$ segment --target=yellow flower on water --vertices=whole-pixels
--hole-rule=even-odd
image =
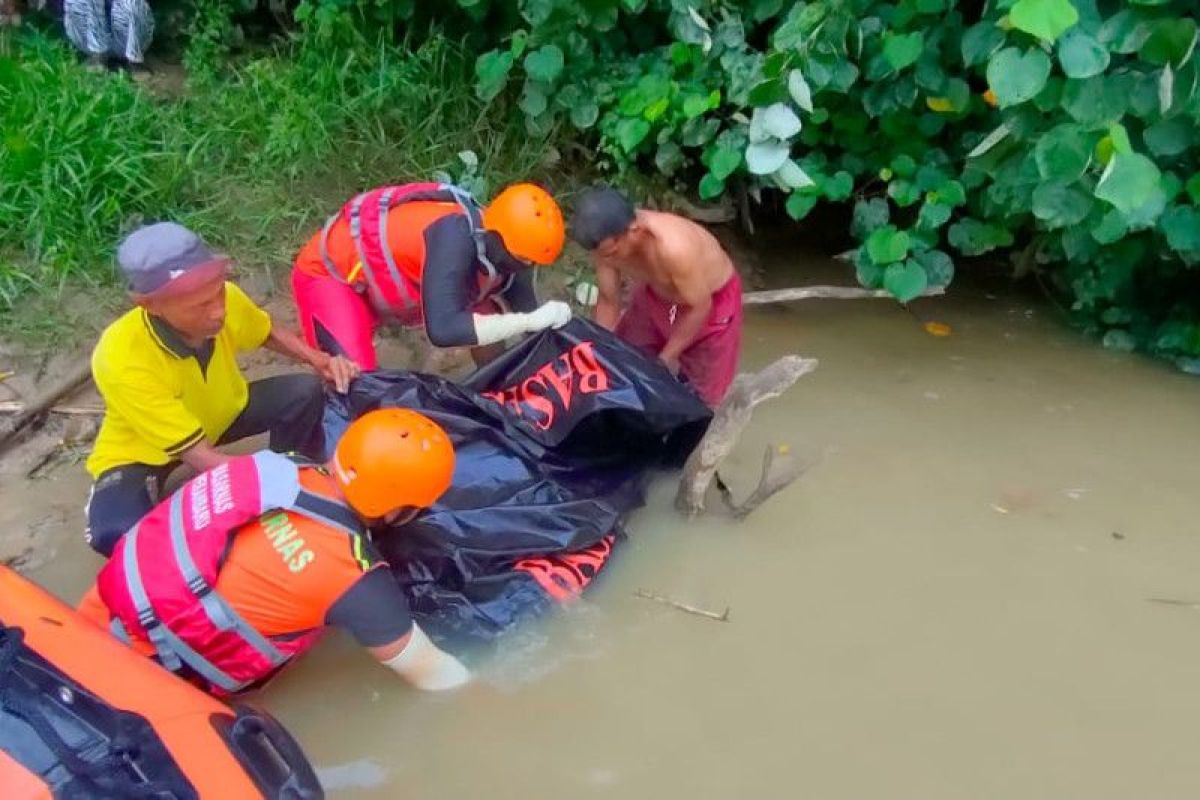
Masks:
[[[982,97],[985,102],[986,103],[993,108],[998,106],[998,101],[995,94],[990,88],[983,93]]]
[[[931,321],[924,324],[925,331],[931,335],[938,337],[946,337],[952,335],[952,328],[948,325],[944,323]]]

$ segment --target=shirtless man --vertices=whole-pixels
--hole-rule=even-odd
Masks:
[[[636,346],[652,351],[674,374],[682,374],[711,408],[720,404],[736,374],[743,322],[741,282],[732,262],[715,238],[701,226],[677,215],[634,208],[624,196],[608,186],[590,189],[578,199],[570,228],[572,238],[593,254],[599,292],[594,320]],[[636,283],[628,310],[621,314],[621,292],[624,277]]]

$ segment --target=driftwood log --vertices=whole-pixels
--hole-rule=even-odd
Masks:
[[[104,407],[92,406],[57,405],[47,409],[43,413],[66,416],[102,416],[105,412]],[[0,401],[0,415],[24,413],[27,405],[19,401]]]
[[[723,197],[719,203],[710,205],[696,205],[682,195],[672,191],[666,191],[663,196],[664,204],[691,220],[704,224],[721,224],[730,222],[737,218],[738,213],[733,204],[727,197]]]
[[[91,361],[85,360],[79,364],[58,383],[40,396],[29,403],[5,424],[0,424],[0,451],[15,441],[19,434],[50,410],[60,400],[76,391],[91,378]]]
[[[855,287],[827,286],[813,286],[807,287],[749,292],[743,295],[743,305],[756,305],[788,302],[807,299],[875,299],[892,298],[891,294],[885,290],[874,290]],[[928,297],[944,295],[945,291],[944,287],[932,287],[925,290],[921,296]]]
[[[799,379],[817,368],[817,359],[789,355],[781,358],[757,373],[739,375],[721,405],[717,409],[706,433],[687,461],[675,501],[676,508],[691,518],[704,511],[706,494],[715,477],[720,464],[734,448],[751,417],[754,407],[783,393]],[[801,474],[803,468],[797,466],[786,450],[771,446],[764,458],[763,474],[758,487],[746,502],[735,508],[735,515],[744,516]]]

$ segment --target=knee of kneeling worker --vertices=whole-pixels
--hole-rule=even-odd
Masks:
[[[89,527],[85,535],[86,543],[96,552],[106,558],[110,558],[117,543],[125,531],[119,528],[101,526]]]

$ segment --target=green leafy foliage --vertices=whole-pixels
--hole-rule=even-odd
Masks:
[[[260,162],[286,170],[349,130],[364,138],[405,127],[373,124],[393,105],[405,107],[404,124],[440,126],[440,115],[470,114],[473,123],[508,130],[510,113],[527,146],[585,153],[615,181],[671,189],[710,201],[744,189],[753,213],[781,213],[802,221],[821,203],[853,203],[851,233],[859,243],[855,271],[863,285],[886,288],[903,301],[922,285],[942,286],[976,257],[1001,258],[1016,244],[1036,257],[1027,260],[1092,331],[1120,331],[1117,340],[1175,356],[1200,357],[1200,337],[1179,334],[1179,324],[1198,325],[1196,217],[1200,204],[1200,76],[1194,4],[1176,0],[1006,0],[973,4],[934,0],[461,0],[457,3],[415,4],[410,0],[303,0],[296,13],[304,58],[346,65],[313,87],[288,85],[295,97],[340,93],[352,100],[346,110],[325,102],[292,102],[244,137]],[[430,25],[470,38],[465,70],[474,92],[446,104],[419,72],[380,64]],[[204,23],[192,39],[198,65],[211,64],[228,22],[227,0],[197,0]],[[11,169],[40,145],[11,112],[16,157],[0,161],[0,170]],[[452,126],[489,165],[485,133]],[[236,151],[245,145],[232,135],[210,134],[224,149],[202,147],[204,154]],[[153,174],[175,176],[188,173],[172,163]],[[149,144],[140,150],[151,164],[162,149]],[[372,52],[376,30],[394,37]],[[359,76],[374,71],[388,78],[377,85]],[[247,91],[236,102],[261,106]]]
[[[1033,99],[1045,86],[1051,71],[1051,62],[1044,52],[1039,49],[1033,48],[1023,52],[1014,46],[999,51],[989,62],[987,70],[987,80],[1001,107],[1018,105]]]
[[[1014,28],[1031,34],[1047,41],[1053,42],[1079,20],[1078,12],[1069,0],[1017,0],[1009,14],[1009,20]]]

